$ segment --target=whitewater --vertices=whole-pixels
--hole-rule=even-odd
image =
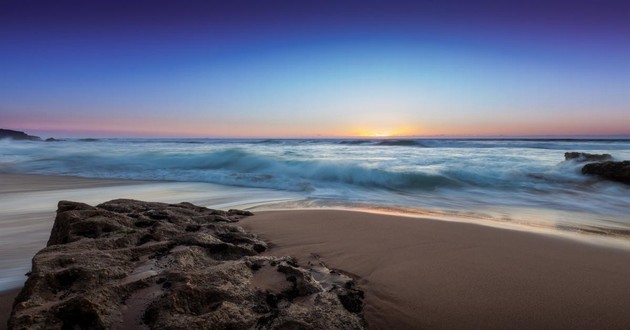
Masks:
[[[630,159],[630,140],[438,139],[371,140],[367,139],[292,139],[285,140],[199,139],[70,139],[56,142],[0,141],[0,173],[23,173],[98,178],[207,183],[238,187],[249,192],[259,189],[262,195],[277,196],[278,191],[290,193],[292,200],[279,202],[275,197],[267,201],[266,208],[305,208],[315,207],[358,208],[426,215],[438,218],[457,217],[466,221],[490,221],[612,235],[628,236],[630,232],[630,186],[611,182],[580,174],[583,163],[563,160],[566,151],[610,154],[617,160]]]

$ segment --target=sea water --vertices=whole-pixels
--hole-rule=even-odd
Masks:
[[[630,186],[582,175],[580,170],[584,163],[564,160],[564,152],[610,153],[617,160],[630,159],[630,140],[528,139],[274,139],[268,140],[240,139],[70,139],[58,142],[0,141],[0,172],[80,176],[85,177],[209,183],[242,188],[289,193],[292,200],[279,202],[277,196],[266,201],[269,208],[306,207],[338,207],[363,208],[420,214],[441,218],[457,217],[466,221],[490,221],[531,226],[542,226],[602,234],[627,236],[630,229]],[[265,204],[263,198],[256,205]]]
[[[0,283],[0,291],[22,285],[33,254],[45,246],[52,226],[56,204],[61,198],[95,205],[116,198],[130,198],[171,203],[185,201],[213,208],[283,209],[288,208],[347,208],[469,222],[576,236],[591,242],[621,244],[626,247],[630,241],[630,186],[580,174],[583,163],[564,160],[564,152],[610,153],[617,160],[630,159],[630,140],[434,139],[391,139],[387,140],[351,139],[254,140],[182,139],[69,139],[65,141],[49,142],[0,140],[0,173],[26,173],[97,178],[149,180],[153,183],[129,181],[130,185],[77,186],[44,184],[41,188],[15,187],[16,182],[0,182]]]

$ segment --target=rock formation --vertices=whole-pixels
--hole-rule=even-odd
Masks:
[[[564,157],[565,155],[565,160],[575,160],[581,162],[600,161],[604,161],[611,160],[612,156],[609,154],[594,154],[579,152],[565,152]]]
[[[0,139],[4,139],[6,138],[16,140],[26,140],[37,141],[41,141],[41,138],[36,136],[32,136],[25,133],[26,132],[12,130],[4,129],[0,129]]]
[[[607,179],[624,183],[630,184],[630,161],[621,161],[617,162],[613,161],[608,161],[604,162],[586,164],[582,169],[582,173],[590,175],[597,175]]]
[[[213,210],[187,203],[174,204],[152,203],[129,200],[115,200],[93,207],[85,204],[65,201],[59,202],[56,218],[47,247],[36,254],[27,282],[15,301],[9,323],[9,329],[276,329],[361,329],[366,327],[361,314],[363,293],[354,287],[352,279],[321,264],[303,268],[291,257],[262,256],[258,254],[267,249],[267,244],[234,224],[242,217],[249,216],[250,212],[237,210],[223,211]]]

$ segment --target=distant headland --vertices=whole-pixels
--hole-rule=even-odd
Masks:
[[[0,129],[0,139],[24,140],[31,141],[47,141],[45,142],[63,141],[51,137],[44,140],[38,136],[30,135],[22,131],[19,131],[7,129]]]
[[[0,129],[0,139],[9,138],[9,139],[20,140],[42,141],[41,137],[29,135],[24,132],[6,129]]]

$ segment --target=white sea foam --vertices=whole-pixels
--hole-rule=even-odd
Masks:
[[[540,215],[553,213],[556,221],[589,223],[600,226],[604,223],[629,226],[630,187],[580,175],[581,162],[563,161],[565,151],[584,151],[594,153],[609,153],[618,159],[630,159],[630,141],[618,140],[318,140],[278,140],[102,139],[94,141],[71,140],[53,143],[0,141],[0,171],[108,178],[120,178],[214,183],[234,186],[267,188],[294,192],[305,198],[398,207],[449,210],[478,210],[491,205],[505,208],[541,210]],[[568,212],[565,217],[559,216],[557,212]],[[502,214],[503,218],[515,217],[510,214]],[[576,213],[583,215],[574,220]]]

